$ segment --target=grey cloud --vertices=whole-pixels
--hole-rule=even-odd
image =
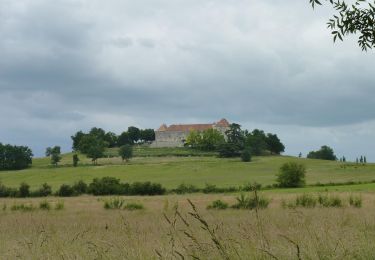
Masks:
[[[5,1],[0,2],[0,110],[5,111],[12,107],[9,113],[0,112],[1,120],[12,121],[12,125],[1,129],[0,137],[13,142],[19,136],[30,136],[17,129],[26,123],[35,132],[46,132],[37,136],[39,141],[48,135],[53,136],[50,141],[63,142],[68,150],[69,136],[78,129],[87,129],[95,125],[118,132],[123,131],[130,123],[145,127],[156,127],[163,122],[169,123],[189,121],[210,122],[224,117],[248,125],[265,125],[286,133],[296,128],[308,129],[316,142],[328,140],[334,135],[326,134],[327,129],[350,129],[350,126],[370,124],[375,118],[375,93],[372,69],[375,64],[372,53],[362,54],[351,39],[343,44],[332,45],[329,32],[324,29],[326,13],[325,9],[311,10],[308,4],[298,0],[280,1],[219,1],[203,3],[199,1],[172,1],[160,0],[147,4],[141,1],[53,1]],[[290,146],[299,147],[298,143],[285,134]],[[56,128],[62,129],[59,135],[66,135],[63,140],[51,131]],[[51,130],[38,127],[43,124],[51,124]],[[351,130],[339,130],[346,133]]]
[[[119,37],[114,39],[112,40],[114,41],[112,41],[114,45],[118,47],[123,48],[129,47],[133,45],[133,39],[130,37]]]
[[[142,46],[148,48],[153,48],[155,47],[155,43],[154,40],[153,40],[149,38],[140,38],[139,40],[138,38],[138,43]]]

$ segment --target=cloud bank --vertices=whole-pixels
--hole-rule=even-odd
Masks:
[[[46,146],[61,144],[66,152],[71,146],[70,135],[81,129],[86,130],[95,126],[120,133],[130,125],[157,128],[161,123],[198,122],[210,122],[225,117],[250,129],[258,127],[278,134],[287,146],[287,154],[305,153],[324,144],[332,145],[338,153],[352,159],[362,154],[374,160],[375,114],[375,77],[371,74],[375,64],[373,52],[363,53],[357,46],[354,38],[334,45],[325,24],[331,10],[323,8],[312,10],[307,1],[291,0],[184,1],[180,0],[129,1],[67,0],[48,1],[44,0],[0,0],[0,120],[0,142],[30,145],[37,155],[41,155]]]

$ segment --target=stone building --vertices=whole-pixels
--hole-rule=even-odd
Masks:
[[[152,147],[182,147],[184,144],[188,135],[192,131],[203,131],[209,129],[216,129],[224,135],[229,128],[230,124],[226,119],[223,119],[218,122],[213,123],[209,124],[181,124],[175,125],[175,124],[168,126],[165,124],[161,125],[158,130],[155,131],[155,140],[152,144]]]

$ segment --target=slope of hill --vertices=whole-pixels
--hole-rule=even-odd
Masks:
[[[98,166],[92,166],[89,159],[80,154],[80,166],[75,168],[71,166],[72,154],[64,154],[59,167],[50,166],[48,158],[34,159],[33,167],[20,171],[8,171],[0,172],[0,182],[6,185],[16,187],[22,182],[26,182],[33,188],[39,187],[43,183],[47,182],[55,189],[64,183],[71,184],[79,180],[90,182],[94,178],[108,176],[115,177],[127,182],[148,181],[160,183],[170,189],[175,188],[182,183],[194,185],[198,187],[204,187],[206,183],[224,187],[243,185],[255,181],[264,185],[269,185],[275,183],[275,175],[282,164],[289,161],[297,161],[306,165],[307,171],[307,184],[324,183],[334,182],[338,183],[350,181],[371,181],[375,179],[375,164],[364,165],[348,164],[343,164],[339,162],[303,159],[285,156],[254,157],[252,163],[245,163],[237,159],[225,159],[205,155],[195,156],[164,156],[159,150],[157,155],[145,157],[135,157],[128,163],[123,163],[119,157],[101,158]],[[372,189],[374,185],[366,185]]]

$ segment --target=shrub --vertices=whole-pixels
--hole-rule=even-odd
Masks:
[[[298,206],[308,208],[314,208],[316,206],[317,202],[316,198],[313,196],[309,194],[303,194],[298,196],[297,195],[295,205]]]
[[[333,198],[332,196],[330,200],[331,204],[330,202],[331,207],[342,207],[343,205],[341,198],[340,198],[337,196],[333,196]]]
[[[19,194],[18,192],[19,197],[29,197],[30,195],[30,189],[29,191],[30,186],[27,184],[23,182],[22,184],[21,182],[19,189]]]
[[[33,197],[46,197],[52,194],[52,190],[51,186],[50,186],[46,183],[44,183],[38,190],[30,192],[30,196]]]
[[[125,200],[121,198],[110,198],[112,199],[105,200],[104,204],[104,208],[107,209],[122,209],[122,208],[125,204]]]
[[[122,185],[120,184],[120,180],[116,178],[110,177],[105,177],[101,178],[95,178],[88,188],[88,192],[95,195],[105,195],[124,194],[128,193],[127,188],[128,190],[128,186]]]
[[[161,184],[154,183],[148,182],[136,182],[132,184],[124,183],[120,183],[120,180],[115,178],[109,177],[104,177],[100,179],[94,179],[92,183],[89,185],[88,192],[95,195],[160,195],[165,194],[166,190]]]
[[[325,195],[319,194],[318,199],[320,205],[324,207],[341,207],[343,206],[342,201],[338,196],[328,196],[326,193]]]
[[[161,195],[165,194],[166,191],[165,188],[163,188],[161,184],[154,183],[148,182],[142,182],[144,183],[138,182],[136,182],[130,185],[130,195]]]
[[[180,184],[177,188],[172,191],[176,192],[178,194],[192,193],[200,191],[199,190],[199,189],[193,185],[189,184],[190,185],[184,184]]]
[[[35,210],[35,207],[31,204],[25,204],[21,203],[23,204],[15,204],[11,206],[11,210],[14,211],[22,211],[26,212],[27,211],[31,211]]]
[[[10,197],[15,197],[19,196],[19,190],[15,189],[17,188],[12,188],[8,187],[9,198]]]
[[[41,203],[40,201],[39,207],[40,209],[45,210],[50,210],[51,206],[49,202],[47,201],[42,201]]]
[[[361,208],[362,206],[362,198],[363,197],[359,196],[350,195],[349,200],[349,205],[357,208]]]
[[[78,195],[84,194],[87,193],[88,189],[88,185],[83,181],[81,180],[77,182],[72,186],[72,187],[74,191],[75,194]]]
[[[282,165],[277,176],[277,181],[280,187],[301,187],[305,186],[305,177],[306,169],[304,165],[293,162],[289,162]]]
[[[217,192],[217,188],[216,185],[206,183],[206,185],[204,189],[202,190],[204,194],[205,193],[213,193]]]
[[[213,203],[207,206],[207,209],[219,209],[221,210],[226,209],[228,208],[228,204],[220,200],[216,200],[212,202]]]
[[[57,194],[55,195],[62,197],[70,197],[74,195],[74,188],[73,190],[72,186],[66,184],[62,184],[57,192]]]
[[[252,157],[251,154],[251,153],[250,149],[246,149],[242,152],[241,156],[241,160],[244,162],[250,162]]]
[[[237,144],[229,143],[225,143],[227,142],[220,144],[218,148],[219,156],[220,157],[225,158],[238,157],[241,155],[240,148]]]
[[[124,209],[129,210],[139,210],[144,209],[144,206],[142,204],[138,203],[131,202],[133,203],[129,203],[124,206]]]
[[[18,194],[18,190],[14,188],[7,187],[4,185],[0,183],[0,197],[16,197]]]
[[[263,209],[267,208],[269,204],[269,200],[267,198],[258,196],[256,192],[249,196],[242,194],[238,197],[235,199],[237,199],[237,203],[231,207],[238,209],[253,209],[257,208],[259,209]]]
[[[78,154],[74,154],[73,157],[73,166],[76,167],[78,166],[79,159]]]
[[[245,191],[249,191],[260,190],[262,187],[262,185],[258,183],[254,182],[255,183],[248,183],[241,187],[240,186],[240,190]]]
[[[58,201],[55,206],[55,210],[63,210],[64,208],[64,202],[62,201]]]

